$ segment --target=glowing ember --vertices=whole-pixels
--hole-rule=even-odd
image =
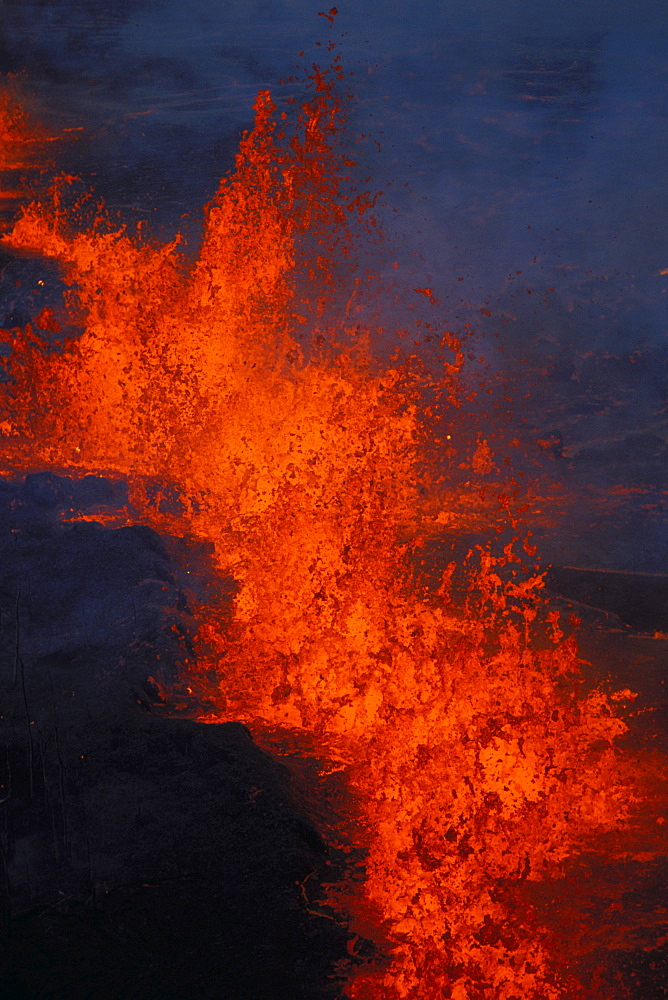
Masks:
[[[351,998],[530,1000],[611,995],[599,984],[600,948],[633,947],[639,939],[623,929],[616,909],[587,928],[585,897],[577,935],[566,931],[573,867],[584,852],[598,852],[600,865],[634,854],[660,764],[619,751],[615,741],[627,730],[619,711],[634,695],[583,690],[576,645],[544,602],[528,539],[475,549],[430,588],[415,571],[416,552],[443,524],[479,529],[511,521],[500,481],[488,439],[471,436],[468,458],[448,443],[429,473],[436,397],[452,431],[467,439],[459,408],[464,354],[455,336],[431,323],[430,334],[443,352],[438,377],[406,358],[387,368],[372,358],[370,334],[337,308],[345,278],[352,285],[355,242],[373,225],[371,195],[354,191],[343,143],[345,116],[336,94],[343,74],[337,59],[329,71],[314,70],[303,108],[278,111],[267,92],[257,97],[255,129],[244,137],[235,169],[207,209],[204,242],[195,264],[188,268],[177,246],[146,244],[100,219],[84,230],[64,207],[68,179],[58,181],[49,197],[26,206],[4,239],[5,246],[56,259],[71,290],[62,314],[47,310],[26,329],[12,331],[11,381],[3,386],[4,469],[51,468],[122,475],[130,480],[132,505],[152,526],[212,541],[220,580],[232,575],[238,584],[231,623],[223,606],[199,609],[198,655],[186,680],[213,709],[206,717],[310,731],[345,770],[359,807],[359,841],[367,853],[363,888],[332,888],[329,903],[351,913],[351,928],[391,952],[389,960],[357,968],[347,988]],[[49,335],[67,320],[84,329],[57,351],[49,346]],[[430,288],[415,289],[436,308]]]

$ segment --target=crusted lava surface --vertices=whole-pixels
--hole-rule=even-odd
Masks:
[[[182,619],[187,616],[187,599],[174,580],[170,559],[157,534],[142,527],[113,529],[94,522],[62,523],[63,511],[84,511],[91,502],[110,511],[124,503],[123,490],[103,480],[73,481],[46,474],[3,485],[0,530],[2,617],[1,674],[1,846],[2,954],[0,995],[15,998],[208,998],[322,998],[340,995],[340,983],[334,971],[345,963],[348,932],[340,919],[311,903],[323,878],[335,878],[336,858],[294,801],[286,768],[258,747],[244,726],[232,722],[214,725],[168,716],[154,677],[166,677],[184,654]]]

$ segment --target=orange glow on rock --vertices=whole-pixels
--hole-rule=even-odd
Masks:
[[[100,219],[83,230],[62,202],[70,179],[60,177],[49,196],[22,208],[3,245],[57,260],[70,291],[62,313],[46,309],[25,329],[12,331],[11,381],[2,386],[3,467],[6,472],[44,468],[124,476],[131,483],[131,504],[151,526],[212,542],[216,572],[237,582],[231,621],[224,604],[198,608],[197,652],[183,680],[199,696],[205,717],[310,732],[337,761],[359,806],[355,834],[366,855],[363,886],[331,887],[329,904],[350,913],[352,932],[374,939],[387,961],[353,964],[347,995],[366,1000],[551,1000],[612,995],[591,972],[603,949],[628,947],[638,939],[613,915],[588,928],[586,890],[568,911],[574,868],[588,851],[610,866],[638,849],[663,762],[620,750],[624,706],[633,692],[587,691],[582,683],[576,642],[541,597],[542,574],[523,565],[534,553],[528,541],[478,548],[443,570],[435,587],[420,582],[412,561],[425,539],[445,526],[480,531],[511,521],[490,441],[479,434],[466,455],[449,444],[439,468],[424,471],[431,427],[424,392],[437,393],[450,425],[467,437],[459,406],[464,353],[457,336],[432,324],[444,355],[437,377],[410,359],[383,366],[373,355],[371,330],[360,330],[346,309],[343,322],[330,319],[345,274],[352,284],[356,244],[375,227],[372,195],[355,191],[347,156],[341,68],[337,61],[329,71],[314,70],[306,103],[284,119],[266,91],[257,98],[255,128],[243,137],[235,168],[207,208],[204,240],[196,261],[188,266],[177,239],[166,245],[145,243]],[[57,351],[47,342],[67,316],[83,330]],[[147,485],[155,482],[178,499],[171,507],[150,496]],[[572,955],[563,930],[569,911],[580,930]],[[436,308],[431,288],[416,288],[417,292]],[[646,860],[662,850],[657,835]],[[3,164],[11,166],[11,140]]]

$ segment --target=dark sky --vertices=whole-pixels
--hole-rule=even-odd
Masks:
[[[602,496],[612,483],[638,492],[616,527],[608,525],[598,555],[575,549],[566,555],[616,568],[665,569],[666,535],[660,516],[645,509],[660,502],[666,467],[666,305],[668,278],[666,163],[667,155],[668,12],[664,0],[588,0],[548,4],[541,0],[436,0],[341,3],[334,27],[317,14],[329,6],[305,1],[102,0],[5,0],[0,5],[0,70],[24,73],[39,115],[55,129],[84,127],[64,159],[129,222],[142,218],[160,236],[181,229],[196,242],[200,209],[232,162],[240,133],[252,123],[252,104],[259,88],[288,93],[277,81],[324,51],[315,41],[338,41],[356,93],[354,125],[378,140],[363,153],[385,193],[385,223],[400,275],[432,286],[454,326],[471,320],[479,331],[491,370],[518,387],[531,380],[534,402],[527,410],[529,425],[562,441],[563,473],[586,479]],[[505,354],[491,335],[500,332]]]

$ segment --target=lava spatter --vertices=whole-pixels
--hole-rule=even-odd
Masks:
[[[62,178],[49,197],[26,205],[3,240],[5,247],[55,259],[71,292],[63,309],[82,331],[54,349],[44,322],[11,331],[10,380],[2,386],[3,467],[8,471],[50,469],[121,475],[130,481],[133,515],[154,526],[212,542],[219,579],[237,581],[231,616],[219,606],[199,607],[198,654],[185,679],[208,707],[208,715],[310,732],[324,747],[337,746],[358,807],[359,835],[366,852],[364,883],[346,895],[332,886],[329,903],[348,909],[352,930],[375,938],[386,959],[351,970],[347,996],[375,1000],[556,1000],[586,996],[609,1000],[586,960],[598,961],[609,923],[609,948],[624,947],[616,918],[599,915],[599,938],[588,944],[586,916],[580,918],[580,958],[568,965],[556,914],[567,909],[569,875],[578,857],[596,851],[602,866],[623,855],[642,810],[652,808],[648,790],[658,764],[622,753],[617,743],[626,730],[617,699],[582,685],[577,647],[541,597],[542,577],[518,539],[498,551],[485,543],[442,571],[436,587],[419,583],[411,563],[429,531],[459,523],[481,535],[500,514],[485,483],[499,474],[486,436],[471,436],[465,483],[444,462],[424,484],[425,455],[435,456],[425,398],[437,396],[455,433],[464,412],[456,406],[464,357],[458,337],[432,323],[446,356],[438,375],[408,359],[384,366],[373,355],[371,331],[332,319],[330,306],[354,274],[355,245],[373,223],[371,195],[354,191],[344,140],[341,64],[313,71],[302,107],[278,109],[266,91],[257,98],[255,128],[242,139],[236,166],[207,208],[202,248],[192,265],[180,254],[178,238],[166,246],[143,242],[100,218],[85,229],[62,206]],[[146,485],[156,482],[179,501],[163,507]]]

